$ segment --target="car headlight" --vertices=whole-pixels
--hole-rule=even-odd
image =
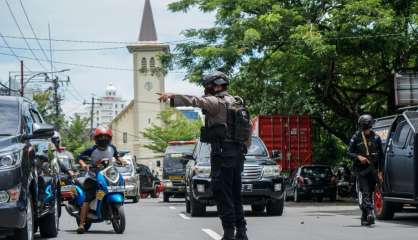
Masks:
[[[263,177],[275,177],[280,176],[280,171],[278,167],[279,166],[273,165],[267,165],[269,166],[264,166],[263,169]]]
[[[0,154],[0,167],[10,167],[14,165],[15,165],[20,162],[20,152],[8,152]]]
[[[136,183],[136,179],[133,177],[129,177],[125,178],[125,184],[128,185],[135,185]]]
[[[211,167],[209,166],[196,166],[195,171],[197,177],[204,178],[209,178],[211,173]]]

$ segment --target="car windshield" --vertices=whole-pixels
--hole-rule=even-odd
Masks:
[[[268,155],[267,151],[264,145],[260,139],[256,137],[252,137],[252,141],[251,146],[248,150],[246,156],[252,156],[263,157],[267,157]],[[202,161],[209,161],[210,159],[210,153],[211,149],[209,144],[202,143],[201,151]]]
[[[172,145],[169,145],[167,146],[165,154],[168,155],[172,155],[188,153],[191,154],[193,151],[195,144],[176,144]]]
[[[326,167],[304,167],[301,172],[301,176],[306,177],[318,177],[323,178],[331,176],[331,172],[330,168]]]
[[[19,120],[18,104],[17,102],[7,101],[3,101],[5,102],[0,102],[0,112],[3,114],[0,114],[0,136],[5,136],[14,135],[18,132]]]
[[[122,166],[116,166],[116,167],[119,172],[119,173],[123,174],[127,173],[131,173],[132,171],[133,166],[132,165],[131,163],[126,164],[128,165]]]

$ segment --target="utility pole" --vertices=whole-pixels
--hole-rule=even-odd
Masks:
[[[91,106],[90,117],[90,129],[91,137],[92,139],[92,135],[94,127],[94,121],[95,105],[98,104],[101,106],[103,104],[98,101],[101,101],[93,96],[95,95],[92,95],[91,102],[87,102],[85,101],[84,100],[83,105],[89,105]]]
[[[59,89],[60,83],[66,83],[68,84],[70,80],[68,76],[67,80],[60,80],[58,76],[54,76],[56,77],[49,81],[47,79],[46,82],[51,82],[53,86],[52,85],[53,94],[53,98],[52,100],[54,108],[55,122],[55,127],[58,131],[60,129],[61,125],[60,121],[59,120],[61,113],[61,101],[62,99],[59,93]]]
[[[20,74],[21,72],[20,84],[21,88],[20,89],[20,96],[22,96],[23,98],[24,94],[24,64],[22,60],[20,62]]]

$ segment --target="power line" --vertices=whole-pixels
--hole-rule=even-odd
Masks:
[[[56,42],[62,42],[88,44],[116,44],[123,45],[138,44],[138,42],[120,41],[107,41],[89,40],[85,40],[65,39],[51,39],[51,41]],[[16,39],[36,40],[43,41],[49,41],[49,39],[48,38],[28,37],[22,37],[9,35],[5,35],[5,38]],[[162,42],[160,43],[163,44],[170,44],[186,42],[192,40],[197,40],[200,38],[196,37],[191,37],[193,38],[188,38],[177,40]]]
[[[113,50],[126,49],[126,46],[121,46],[119,47],[112,47],[94,48],[77,48],[59,49],[44,49],[46,48],[40,49],[31,49],[34,51],[44,51],[44,50],[48,51],[52,50],[52,52],[75,52],[94,51],[100,51]],[[30,49],[22,47],[11,47],[12,49],[17,50],[23,50],[27,51],[30,50]],[[1,45],[0,44],[0,48],[7,48],[7,46]]]
[[[29,25],[34,37],[35,38],[37,39],[38,38],[33,26],[31,23],[30,19],[29,18],[26,10],[23,4],[22,0],[19,0],[20,2],[21,7],[24,13],[26,19]],[[42,52],[46,60],[48,60],[48,59],[47,55],[45,51],[40,43],[40,41],[38,40],[36,40],[40,49]]]
[[[41,62],[34,52],[31,48],[29,43],[25,37],[23,32],[17,20],[16,16],[15,16],[11,7],[8,1],[9,0],[5,0],[5,2],[14,21],[21,35],[24,40],[26,45],[30,50],[31,53],[35,59],[44,70],[47,70],[43,64]]]
[[[3,34],[1,32],[0,30],[0,36],[12,54],[8,54],[6,55],[13,56],[20,62],[21,60],[19,57],[12,48],[11,48]],[[28,67],[25,65],[24,64],[24,68],[30,72],[32,72],[32,70]]]

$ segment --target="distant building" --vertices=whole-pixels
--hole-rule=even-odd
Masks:
[[[126,106],[126,101],[122,97],[117,95],[117,90],[112,83],[109,83],[105,91],[105,96],[96,99],[97,103],[94,107],[94,111],[93,126],[95,127],[103,125],[110,125],[112,121]],[[83,117],[89,118],[90,116],[91,107],[89,106],[85,113],[79,114]]]

